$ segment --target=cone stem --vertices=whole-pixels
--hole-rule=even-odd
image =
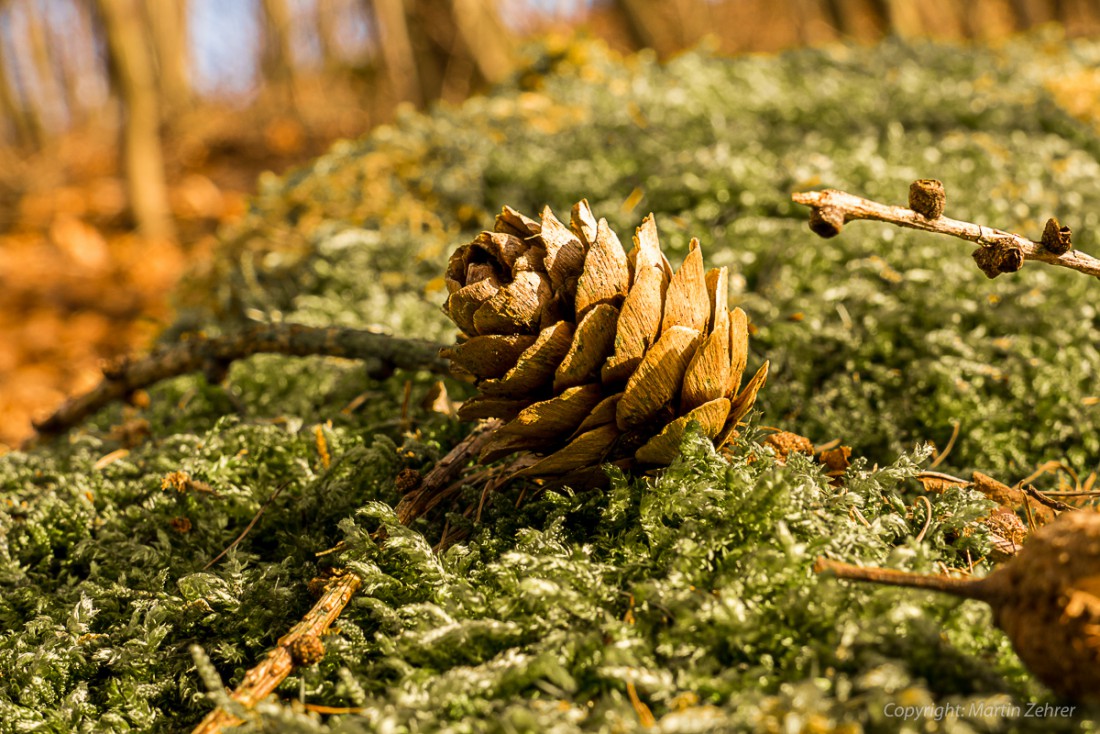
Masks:
[[[950,594],[959,597],[971,599],[986,600],[990,594],[986,579],[976,579],[960,578],[937,575],[920,574],[898,570],[859,566],[818,557],[813,568],[816,573],[828,572],[839,578],[895,586],[927,589]]]

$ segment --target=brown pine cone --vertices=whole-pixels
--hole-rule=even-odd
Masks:
[[[937,590],[960,597],[984,601],[992,607],[994,623],[1006,633],[1017,653],[1031,672],[1059,696],[1074,701],[1100,703],[1100,512],[1090,509],[1065,512],[1033,533],[1016,555],[985,577],[976,579],[923,575],[885,569],[865,568],[819,558],[814,570],[832,572],[841,578]]]
[[[464,419],[501,418],[507,421],[483,450],[480,459],[486,462],[522,450],[542,457],[520,473],[530,476],[561,476],[595,467],[602,463],[666,465],[674,458],[687,423],[696,419],[717,447],[727,442],[751,407],[767,376],[767,362],[742,389],[741,384],[748,348],[748,321],[742,309],[727,309],[727,268],[705,272],[699,242],[693,239],[683,265],[675,274],[661,250],[652,214],[638,228],[629,255],[603,219],[597,221],[585,200],[574,206],[569,227],[545,207],[538,222],[506,206],[497,218],[494,232],[484,232],[452,254],[445,279],[449,294],[444,310],[463,332],[458,344],[442,351],[456,374],[478,382],[479,394],[462,405],[458,415]]]

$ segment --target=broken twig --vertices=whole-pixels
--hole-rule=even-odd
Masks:
[[[274,690],[297,667],[315,662],[321,658],[303,658],[298,648],[316,648],[320,637],[333,623],[359,587],[362,580],[353,573],[344,573],[329,583],[320,599],[301,621],[279,640],[276,648],[258,665],[247,672],[242,682],[230,696],[249,710]],[[397,509],[400,522],[406,526],[432,507],[431,500],[448,487],[478,452],[502,421],[497,420],[483,421],[470,435],[450,450],[422,480],[417,488],[407,493]],[[218,707],[205,717],[192,734],[217,734],[225,727],[242,723],[242,719]]]
[[[322,596],[301,621],[282,637],[261,663],[247,672],[241,684],[230,694],[231,698],[250,709],[275,689],[301,661],[297,652],[303,641],[315,644],[334,622],[361,584],[361,579],[353,573],[346,573],[335,578],[326,588]],[[218,707],[209,713],[191,734],[218,734],[224,727],[240,725],[244,720]]]
[[[109,404],[162,380],[200,370],[220,380],[231,362],[260,353],[276,353],[294,356],[320,355],[373,361],[372,372],[381,377],[396,368],[429,370],[441,374],[448,374],[448,362],[438,356],[439,345],[420,340],[404,339],[352,328],[322,328],[291,324],[268,324],[220,337],[199,336],[141,358],[124,358],[104,368],[104,380],[89,392],[69,399],[47,418],[34,424],[39,438],[62,433]]]
[[[1100,260],[1077,250],[1068,248],[1069,230],[1052,219],[1040,243],[1023,236],[994,228],[941,216],[929,217],[911,208],[886,205],[834,189],[792,193],[792,201],[812,208],[810,228],[822,237],[832,237],[839,234],[844,223],[858,219],[882,221],[899,226],[952,236],[981,245],[974,255],[980,268],[990,277],[1015,270],[1026,260],[1034,260],[1074,270],[1089,275],[1100,277]],[[911,196],[911,205],[921,206],[919,198]],[[937,207],[924,209],[930,214],[936,214]]]

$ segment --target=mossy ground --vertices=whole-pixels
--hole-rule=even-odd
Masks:
[[[211,312],[190,313],[179,326],[231,329],[249,317],[366,326],[445,341],[452,331],[439,309],[446,254],[506,203],[530,213],[547,203],[561,212],[582,196],[623,235],[653,210],[667,250],[682,256],[692,235],[701,238],[708,263],[731,266],[734,300],[755,324],[750,370],[767,357],[773,364],[757,423],[798,430],[820,443],[838,437],[861,457],[839,489],[806,459],[778,466],[759,447],[752,427],[725,458],[690,436],[676,465],[653,478],[615,476],[608,493],[539,495],[515,509],[519,486],[491,498],[469,541],[437,556],[430,549],[446,517],[403,528],[393,519],[394,477],[403,467],[427,468],[469,429],[420,404],[434,380],[414,373],[369,382],[354,363],[262,357],[234,365],[225,389],[185,376],[152,390],[152,438],[122,457],[108,428],[124,419],[116,407],[53,446],[0,457],[0,731],[185,731],[310,607],[306,583],[328,565],[350,565],[365,583],[328,638],[326,659],[288,679],[251,731],[629,731],[642,727],[646,705],[662,730],[894,731],[1094,730],[1095,712],[1041,720],[1024,716],[1028,702],[1050,700],[1022,667],[982,606],[910,591],[862,589],[811,574],[816,554],[905,568],[963,567],[987,551],[984,534],[958,532],[987,508],[978,495],[957,490],[935,499],[928,532],[914,474],[960,422],[959,438],[943,469],[1018,479],[1046,460],[1061,460],[1084,476],[1100,462],[1096,283],[1079,275],[1036,265],[989,282],[956,241],[859,222],[828,243],[811,235],[789,192],[821,184],[900,203],[911,179],[935,176],[946,183],[949,216],[1037,235],[1049,215],[1071,224],[1078,247],[1100,252],[1100,137],[1057,104],[1067,79],[1097,63],[1100,46],[1037,38],[993,49],[897,44],[728,60],[692,52],[662,67],[644,56],[623,61],[585,44],[538,51],[530,72],[492,96],[402,119],[284,179],[265,179],[244,224],[230,233]],[[898,706],[958,705],[946,718],[891,719]],[[225,560],[202,570],[280,489],[258,524]],[[184,470],[215,492],[162,490],[163,476]],[[356,707],[356,715],[320,716],[301,704]],[[317,556],[344,540],[344,553]]]

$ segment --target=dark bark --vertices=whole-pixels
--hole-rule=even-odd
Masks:
[[[322,355],[370,361],[368,372],[381,377],[396,368],[429,370],[441,374],[448,373],[448,362],[438,356],[439,345],[419,340],[402,339],[351,328],[322,328],[288,324],[262,325],[239,333],[214,338],[198,337],[142,358],[125,358],[104,370],[105,379],[89,393],[68,399],[53,415],[34,425],[40,437],[62,433],[109,404],[165,379],[202,370],[214,375],[223,374],[230,362],[260,353],[276,353],[294,356]]]

